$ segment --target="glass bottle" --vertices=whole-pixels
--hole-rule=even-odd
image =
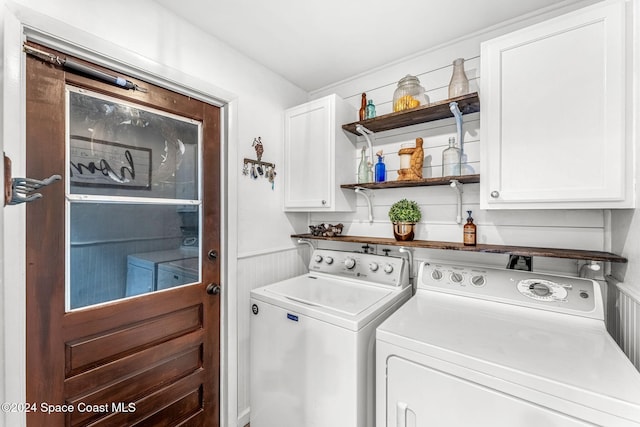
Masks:
[[[368,100],[368,102],[366,106],[366,119],[371,119],[376,117],[376,113],[375,106],[373,102],[373,100]]]
[[[452,98],[464,95],[469,93],[469,82],[464,70],[464,58],[458,58],[453,61],[453,71],[451,79],[449,84],[448,91],[449,98]]]
[[[467,222],[463,227],[463,244],[466,246],[476,246],[476,226],[473,222],[473,218],[471,216],[472,211],[467,211],[468,215]]]
[[[362,93],[361,98],[361,106],[359,110],[359,120],[361,121],[366,119],[366,114],[367,102],[366,93]]]
[[[397,87],[394,92],[393,101],[393,111],[396,112],[414,108],[423,105],[429,105],[429,100],[425,93],[425,89],[421,86],[418,78],[411,75],[407,75],[399,81]]]
[[[460,175],[461,168],[460,164],[461,160],[461,156],[460,149],[456,145],[455,137],[449,137],[449,147],[443,150],[442,157],[442,177],[451,176],[455,176]]]
[[[386,180],[386,167],[383,161],[383,157],[381,152],[380,152],[378,153],[377,154],[378,160],[375,166],[375,182],[385,182]]]
[[[370,182],[369,177],[369,171],[370,169],[367,161],[366,150],[366,146],[363,146],[361,153],[361,158],[358,169],[358,176],[357,183],[365,183]]]

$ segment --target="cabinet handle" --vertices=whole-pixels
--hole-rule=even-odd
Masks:
[[[498,198],[500,195],[499,191],[493,190],[490,194],[492,198]]]
[[[323,200],[321,201],[322,205],[326,205],[327,203],[327,201],[325,200]]]

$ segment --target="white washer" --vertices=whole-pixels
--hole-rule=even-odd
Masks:
[[[406,263],[403,258],[359,253],[323,250],[314,250],[307,274],[251,291],[251,353],[250,357],[251,411],[251,427],[326,427],[331,426],[368,427],[374,424],[375,365],[374,360],[375,328],[411,296]]]
[[[640,375],[605,329],[601,292],[598,284],[590,280],[511,270],[424,263],[419,268],[417,294],[377,328],[377,369],[376,427],[477,426],[510,427],[570,426],[640,426]]]

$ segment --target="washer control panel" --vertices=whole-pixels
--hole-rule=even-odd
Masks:
[[[583,315],[589,317],[600,318],[603,312],[601,292],[597,282],[587,279],[552,275],[541,273],[476,266],[466,266],[429,262],[423,262],[418,271],[418,289],[424,289],[532,307],[553,311]]]
[[[409,284],[408,269],[405,258],[382,255],[369,254],[321,249],[317,249],[313,252],[309,266],[309,271],[349,278],[368,281],[378,284],[390,286],[406,286]]]

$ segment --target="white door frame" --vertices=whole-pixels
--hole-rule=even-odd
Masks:
[[[238,101],[236,95],[162,63],[154,62],[120,46],[15,3],[0,1],[0,52],[4,61],[0,105],[2,131],[0,141],[0,149],[12,158],[12,177],[24,177],[26,168],[25,149],[25,66],[22,44],[28,38],[73,55],[149,82],[221,107],[221,208],[221,241],[223,252],[221,263],[221,280],[223,284],[231,283],[236,276],[237,254],[236,239],[229,235],[229,230],[237,230],[237,204],[233,202],[237,189],[236,173],[227,173],[228,165],[236,164],[237,152],[229,147],[237,147],[238,133]],[[0,394],[0,402],[25,403],[26,395],[26,309],[25,276],[26,226],[24,205],[8,206],[0,211],[0,258],[0,318],[3,322],[0,332]],[[235,287],[226,285],[221,306],[221,364],[220,368],[221,426],[235,426],[237,418],[237,319]],[[0,425],[26,426],[26,414],[22,412],[9,412],[2,410],[0,414]],[[0,160],[0,181],[4,176],[2,163]]]

